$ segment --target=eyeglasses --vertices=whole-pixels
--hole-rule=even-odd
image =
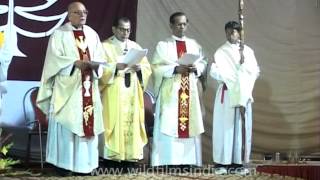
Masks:
[[[123,33],[126,32],[130,33],[131,31],[131,29],[129,28],[117,27],[117,29]]]
[[[187,23],[177,23],[173,25],[177,27],[184,26],[185,27],[189,24]]]
[[[82,10],[84,11],[77,11],[71,12],[78,15],[80,16],[83,15],[88,15],[88,11],[86,10]]]

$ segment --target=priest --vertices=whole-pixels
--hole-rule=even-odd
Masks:
[[[201,166],[202,162],[201,153],[201,135],[204,131],[202,114],[200,102],[200,98],[198,85],[201,85],[199,78],[204,72],[207,64],[203,55],[201,46],[194,40],[185,36],[188,24],[188,20],[184,12],[176,12],[170,16],[170,27],[172,32],[172,36],[158,43],[156,49],[152,62],[151,62],[154,75],[154,91],[157,98],[156,104],[155,121],[153,136],[152,159],[152,166],[173,165],[196,165]],[[196,55],[199,59],[195,63],[180,65],[178,60],[186,53]]]
[[[68,16],[69,22],[57,29],[51,36],[49,41],[43,70],[39,92],[37,99],[37,104],[42,111],[47,115],[49,121],[46,154],[46,161],[63,170],[80,173],[89,173],[98,166],[99,155],[98,154],[98,135],[104,131],[101,100],[98,85],[98,78],[102,76],[103,69],[102,65],[104,61],[103,48],[97,33],[91,28],[85,24],[88,12],[83,4],[79,2],[72,2],[68,8]]]
[[[105,70],[99,84],[103,106],[103,115],[105,128],[106,130],[103,136],[100,150],[100,154],[104,159],[118,162],[125,161],[135,162],[143,158],[143,148],[147,142],[147,137],[145,128],[144,107],[144,90],[146,89],[149,77],[151,73],[151,68],[146,56],[142,57],[134,57],[140,59],[133,59],[134,63],[124,62],[124,59],[128,52],[134,49],[138,51],[143,49],[137,43],[129,39],[131,31],[131,21],[126,17],[122,17],[114,20],[112,28],[113,36],[103,41],[103,45],[106,55],[105,60],[112,67],[108,70]]]

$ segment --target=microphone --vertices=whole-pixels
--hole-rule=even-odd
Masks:
[[[126,55],[127,51],[128,53],[127,41],[126,39],[125,43],[125,47],[123,51],[123,55]]]

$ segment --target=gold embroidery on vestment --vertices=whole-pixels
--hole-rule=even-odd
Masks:
[[[85,124],[87,127],[88,124],[89,116],[92,116],[93,110],[94,109],[92,105],[89,105],[84,108],[83,116],[85,120]]]
[[[81,49],[82,53],[84,53],[85,55],[86,51],[86,50],[88,46],[87,42],[85,41],[83,36],[78,36],[78,38],[76,40],[76,44],[79,49]]]

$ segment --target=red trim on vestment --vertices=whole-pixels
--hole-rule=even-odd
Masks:
[[[92,88],[93,82],[92,84],[93,77],[92,70],[89,68],[81,71],[82,81],[82,88],[83,108],[83,128],[85,136],[86,137],[90,137],[94,135],[94,129],[93,131],[94,123],[94,109],[92,97]],[[79,57],[80,55],[80,60],[85,60],[90,61],[90,55],[88,47],[84,50],[78,47]],[[81,41],[85,42],[85,36],[83,31],[74,31],[73,30],[75,39],[81,43]],[[89,84],[87,88],[84,87],[85,83]]]
[[[221,104],[225,103],[224,102],[224,96],[225,92],[227,89],[227,87],[225,83],[224,83],[222,88],[221,99]]]
[[[189,108],[190,104],[190,97],[189,78],[189,74],[185,75],[181,75],[181,83],[180,88],[178,92],[178,137],[181,138],[189,138],[189,117],[190,112]],[[186,47],[185,41],[176,41],[177,53],[179,59],[183,54],[187,52]]]

